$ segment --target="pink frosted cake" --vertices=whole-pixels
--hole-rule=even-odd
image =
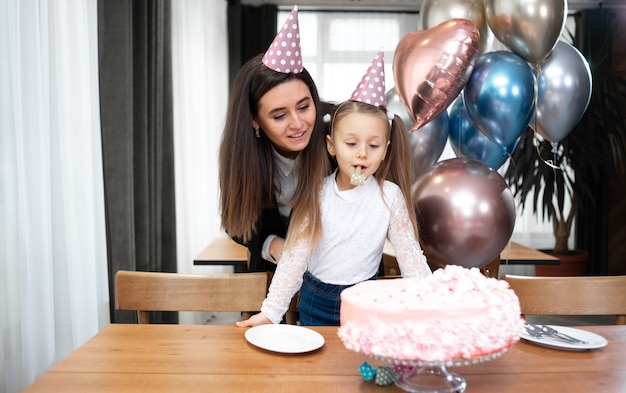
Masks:
[[[505,281],[485,277],[477,268],[468,269],[458,266],[450,265],[434,272],[432,276],[423,279],[409,278],[369,281],[363,282],[343,291],[341,295],[341,326],[338,333],[346,348],[365,354],[389,359],[413,361],[447,361],[480,357],[500,352],[518,341],[523,324],[518,298]]]

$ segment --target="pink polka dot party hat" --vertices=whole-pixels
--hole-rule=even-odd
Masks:
[[[300,38],[297,6],[294,6],[283,26],[276,36],[268,49],[262,59],[263,64],[272,70],[283,73],[298,73],[302,72],[303,68],[300,43]]]
[[[372,105],[386,107],[384,67],[384,51],[381,49],[376,56],[352,94],[349,100],[364,102]]]

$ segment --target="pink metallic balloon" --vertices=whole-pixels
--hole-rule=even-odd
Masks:
[[[396,89],[405,107],[413,118],[414,124],[409,131],[414,131],[433,119],[444,110],[459,94],[465,85],[472,71],[474,62],[479,53],[480,39],[478,30],[474,22],[464,19],[451,19],[427,30],[410,32],[403,37],[397,45],[393,61],[393,70]]]
[[[469,158],[463,157],[441,161],[433,166],[417,179],[413,186],[412,196],[420,222],[420,237],[423,249],[432,267],[438,267],[450,264],[468,267],[482,267],[499,255],[509,240],[513,231],[516,217],[514,199],[511,191],[499,173],[480,162]]]

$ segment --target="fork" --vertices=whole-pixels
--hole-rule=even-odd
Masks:
[[[587,342],[565,334],[560,332],[557,330],[546,325],[540,325],[526,324],[525,329],[531,336],[539,338],[545,335],[563,341],[572,343],[583,344],[587,344]]]
[[[576,338],[565,334],[549,326],[545,325],[537,325],[537,327],[547,334],[553,337],[557,337],[565,340],[569,340],[576,343],[583,344],[587,344],[587,342]]]

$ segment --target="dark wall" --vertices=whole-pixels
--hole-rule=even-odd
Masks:
[[[255,56],[265,52],[276,35],[277,27],[277,16],[278,10],[276,6],[272,5],[265,5],[257,7],[241,5],[239,1],[229,1],[227,12],[228,27],[229,69],[229,90],[232,88],[233,82],[240,68],[246,61]]]
[[[609,185],[609,203],[608,248],[609,249],[608,266],[608,273],[618,275],[626,275],[626,173],[621,178],[617,178],[612,180]],[[616,29],[612,46],[612,68],[621,74],[626,76],[626,28],[622,28],[626,25],[626,9],[615,9],[614,13],[615,25],[623,27]],[[624,103],[622,113],[626,119],[626,103]]]

